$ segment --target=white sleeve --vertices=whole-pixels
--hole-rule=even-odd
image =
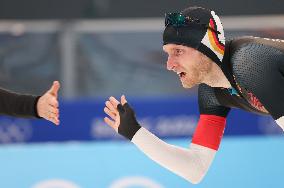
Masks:
[[[276,120],[276,122],[282,129],[284,132],[284,116],[280,117],[280,118]]]
[[[191,143],[189,149],[186,149],[172,145],[166,143],[151,133],[147,130],[145,128],[141,127],[136,133],[133,138],[132,141],[136,146],[150,158],[162,166],[171,171],[184,178],[194,184],[196,184],[200,182],[207,172],[213,160],[217,151],[203,146]]]

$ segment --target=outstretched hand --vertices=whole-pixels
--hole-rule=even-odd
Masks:
[[[37,105],[37,112],[39,116],[47,120],[52,122],[57,125],[59,125],[60,121],[59,120],[59,108],[58,95],[58,91],[60,87],[60,83],[58,81],[54,81],[53,84],[49,90],[43,95],[39,98]]]
[[[121,98],[121,103],[115,98],[111,96],[107,102],[106,100],[104,111],[109,117],[105,117],[104,119],[105,123],[109,125],[111,127],[117,132],[118,132],[118,128],[120,124],[120,117],[119,112],[117,108],[117,107],[119,104],[123,105],[127,103],[126,99],[124,95],[122,95]]]
[[[123,95],[121,96],[121,100],[120,102],[116,99],[114,97],[110,97],[108,101],[106,101],[106,108],[105,106],[104,111],[109,117],[104,117],[104,121],[117,132],[121,135],[130,140],[132,140],[133,137],[136,133],[141,127],[137,121],[135,116],[135,112],[134,111],[127,102],[125,96]]]

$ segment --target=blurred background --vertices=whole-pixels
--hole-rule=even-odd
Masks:
[[[117,134],[103,122],[103,109],[105,100],[110,96],[126,95],[130,104],[134,107],[140,124],[167,142],[187,148],[199,117],[196,88],[189,90],[183,89],[177,75],[166,70],[166,55],[162,50],[163,17],[165,12],[175,12],[194,5],[213,9],[222,19],[227,39],[247,35],[280,39],[284,39],[284,1],[274,0],[229,1],[221,0],[212,1],[158,0],[153,1],[109,0],[24,0],[0,0],[0,87],[22,93],[41,95],[49,88],[54,80],[59,80],[61,84],[60,93],[60,117],[61,123],[58,127],[44,120],[17,119],[4,116],[0,116],[0,187],[11,188],[130,188],[217,187],[221,188],[254,187],[281,187],[284,165],[284,139],[281,130],[270,117],[256,115],[234,109],[230,113],[223,141],[213,164],[205,178],[199,185],[193,185],[164,169],[149,159],[133,145]]]

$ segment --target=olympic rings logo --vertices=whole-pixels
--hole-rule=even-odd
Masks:
[[[7,143],[18,142],[22,142],[26,141],[31,138],[32,134],[32,126],[29,120],[19,119],[0,118],[0,143]]]
[[[127,177],[119,179],[113,182],[109,187],[110,188],[129,188],[134,186],[136,187],[155,188],[164,188],[163,186],[151,179],[141,176],[129,176],[131,177]],[[77,188],[81,188],[80,186],[68,180],[58,179],[50,179],[52,180],[48,180],[42,181],[31,187],[33,188]]]

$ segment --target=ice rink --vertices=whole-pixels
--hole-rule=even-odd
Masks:
[[[171,188],[176,187],[180,188],[193,187],[210,188],[214,187],[223,188],[236,188],[245,187],[256,188],[281,187],[283,183],[284,155],[284,137],[280,136],[260,136],[256,137],[225,137],[216,158],[204,179],[200,184],[194,185],[171,173],[150,160],[131,144],[123,141],[89,142],[53,144],[54,143],[36,144],[2,145],[0,148],[0,164],[1,168],[0,179],[0,187],[11,188],[86,188],[90,187],[107,188]],[[186,147],[190,140],[178,139],[175,140],[166,140],[170,143]]]

